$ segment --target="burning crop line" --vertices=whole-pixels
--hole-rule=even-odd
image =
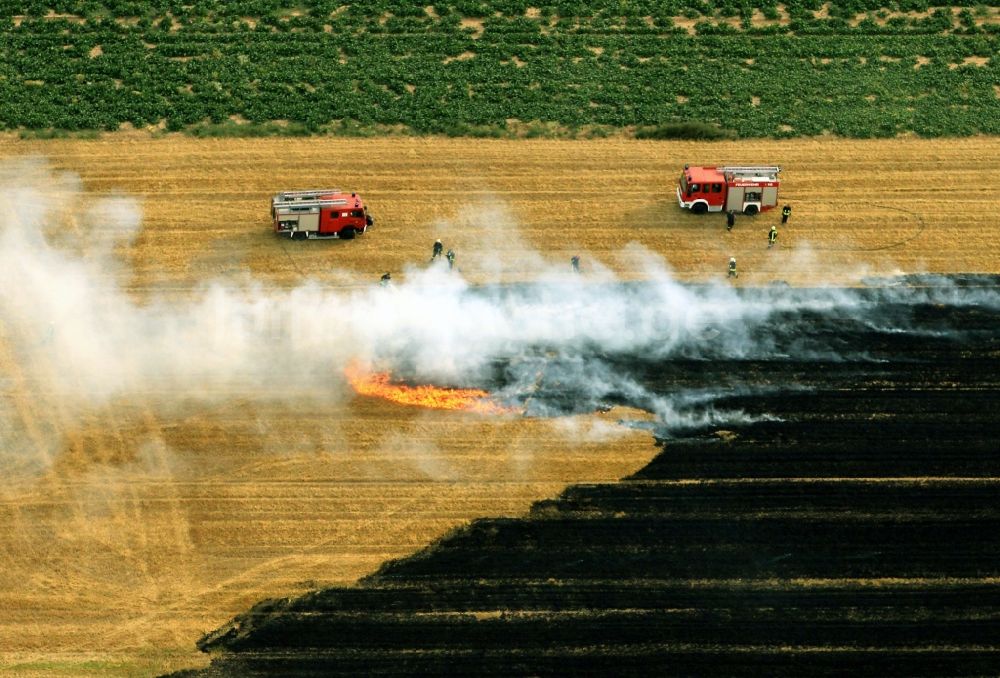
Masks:
[[[445,388],[432,385],[411,386],[392,383],[389,372],[373,372],[355,364],[345,368],[345,375],[352,388],[360,395],[380,398],[405,405],[437,409],[457,410],[473,412],[481,414],[501,414],[517,412],[517,409],[502,406],[491,399],[488,392],[476,389]]]

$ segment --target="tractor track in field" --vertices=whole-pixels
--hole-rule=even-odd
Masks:
[[[902,239],[887,245],[874,247],[866,247],[844,248],[821,246],[814,248],[818,251],[845,251],[874,252],[890,250],[899,248],[917,239],[924,233],[926,226],[926,221],[921,215],[913,211],[898,207],[879,204],[873,204],[872,207],[898,212],[914,218],[917,223],[917,228],[913,233]]]

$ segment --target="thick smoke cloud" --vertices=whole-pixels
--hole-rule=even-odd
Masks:
[[[995,294],[948,288],[887,288],[871,293],[830,288],[799,290],[779,286],[744,294],[723,281],[699,286],[678,284],[663,260],[637,246],[626,246],[620,255],[643,269],[644,283],[620,283],[600,262],[588,261],[587,274],[573,274],[565,261],[554,265],[539,254],[531,256],[532,283],[470,287],[461,275],[442,265],[409,269],[404,283],[351,291],[331,290],[309,280],[289,291],[269,289],[251,282],[207,281],[193,301],[136,301],[123,290],[125,251],[142,227],[141,204],[133,198],[87,196],[75,175],[50,170],[42,160],[11,162],[0,170],[0,350],[0,376],[5,396],[0,403],[0,446],[6,455],[41,445],[45,425],[27,431],[22,413],[28,407],[44,422],[47,408],[70,420],[119,400],[156,392],[161,408],[233,398],[282,399],[311,388],[330,398],[346,396],[340,369],[358,360],[418,382],[489,387],[530,414],[547,415],[597,406],[609,398],[653,411],[663,425],[692,426],[726,422],[742,415],[712,408],[712,389],[651,393],[617,366],[630,357],[641,361],[737,359],[794,355],[800,359],[845,359],[827,335],[796,337],[781,333],[781,317],[809,312],[834,324],[849,320],[892,331],[910,331],[906,312],[887,317],[881,310],[888,299],[908,303],[997,303]],[[516,236],[516,224],[501,204],[489,204],[466,211],[463,234],[476,245],[462,250],[468,265],[502,276],[505,264],[494,242]],[[50,441],[50,454],[58,453],[58,443]]]

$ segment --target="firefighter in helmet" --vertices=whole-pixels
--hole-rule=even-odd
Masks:
[[[454,269],[455,254],[453,250],[450,248],[446,254],[446,258],[449,266],[449,270]]]
[[[735,257],[731,257],[729,261],[728,270],[728,277],[738,277],[737,266]]]
[[[431,261],[433,262],[437,257],[441,256],[443,248],[443,245],[440,239],[437,239],[433,245]]]
[[[731,209],[727,213],[727,230],[731,231],[735,223],[735,211]]]
[[[791,213],[791,208],[789,204],[786,204],[782,209],[782,216],[781,223],[783,224],[787,223]]]
[[[771,249],[775,244],[777,236],[777,230],[776,226],[772,225],[768,235],[768,249]]]

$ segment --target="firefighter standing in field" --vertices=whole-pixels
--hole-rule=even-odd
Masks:
[[[791,209],[790,205],[786,204],[782,209],[782,218],[781,223],[783,224],[787,223],[791,213]]]
[[[454,267],[455,253],[450,248],[446,254],[446,258],[449,266],[449,270],[452,270]]]
[[[768,249],[771,249],[775,244],[777,236],[777,231],[776,226],[772,225],[768,237]]]
[[[571,257],[571,265],[574,272],[579,273],[580,271],[580,258],[577,254]]]
[[[388,286],[391,282],[391,276],[390,272],[385,272],[380,279],[380,286],[384,287]]]
[[[442,255],[443,245],[440,239],[437,239],[434,244],[433,247],[431,261],[432,262],[438,257]]]
[[[729,261],[728,273],[728,277],[738,277],[737,266],[735,257],[731,257]]]
[[[735,214],[734,210],[729,210],[727,213],[727,231],[731,231],[735,223]]]

